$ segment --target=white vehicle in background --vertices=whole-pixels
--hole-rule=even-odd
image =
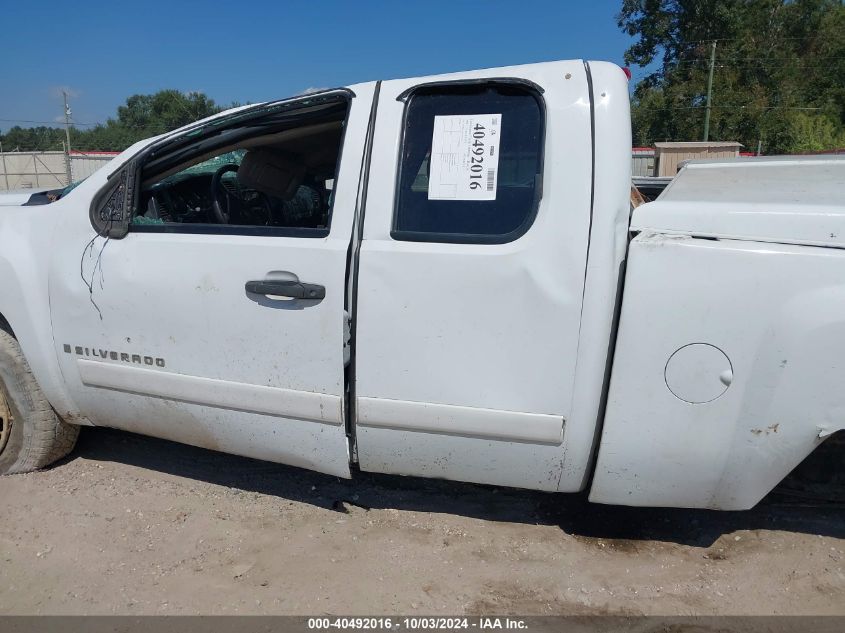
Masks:
[[[629,88],[622,70],[608,63],[565,61],[362,84],[230,111],[133,146],[69,193],[52,202],[43,193],[0,210],[0,473],[15,473],[45,466],[71,450],[79,425],[103,425],[350,478],[354,469],[562,492],[583,491],[598,503],[736,509],[752,507],[845,421],[845,160],[828,157],[688,163],[657,201],[631,211]]]

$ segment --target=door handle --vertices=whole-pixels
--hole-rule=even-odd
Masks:
[[[325,298],[325,287],[321,285],[288,280],[262,280],[260,281],[250,281],[246,282],[245,287],[247,293],[263,295],[287,297],[297,299],[320,300]]]

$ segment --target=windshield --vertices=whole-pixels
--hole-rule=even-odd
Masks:
[[[200,175],[205,174],[212,175],[224,165],[240,165],[246,150],[240,149],[219,155],[197,164],[182,170],[160,181],[159,185],[164,185],[171,184],[188,176]]]
[[[57,199],[65,196],[78,186],[87,179],[87,177],[80,180],[74,182],[62,189]]]

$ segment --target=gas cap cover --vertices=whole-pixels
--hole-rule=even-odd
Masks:
[[[665,366],[665,382],[671,393],[681,400],[693,404],[701,404],[713,401],[723,395],[730,385],[733,378],[732,366],[728,357],[721,349],[707,343],[693,343],[680,348],[671,355]]]

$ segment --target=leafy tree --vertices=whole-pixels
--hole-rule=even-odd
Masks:
[[[3,146],[4,151],[21,150],[19,151],[38,150],[44,151],[49,150],[62,149],[62,142],[65,138],[65,133],[63,129],[42,126],[29,128],[15,126],[4,135],[0,136],[0,142]]]
[[[72,127],[70,132],[72,149],[121,151],[137,141],[172,130],[192,122],[218,113],[222,109],[211,99],[200,92],[183,93],[169,88],[150,95],[134,95],[128,98],[124,105],[118,107],[117,116],[86,130]],[[62,150],[66,132],[60,127],[44,127],[24,128],[16,126],[0,136],[4,151],[31,151]]]
[[[623,0],[617,23],[624,32],[638,39],[625,53],[625,62],[643,67],[657,63],[656,69],[645,76],[635,87],[632,108],[635,144],[645,145],[664,140],[698,140],[702,137],[711,42],[716,41],[710,135],[711,140],[737,140],[753,150],[761,139],[766,153],[785,153],[842,147],[845,131],[845,4],[840,0]]]
[[[203,93],[193,92],[185,94],[175,90],[163,90],[151,95],[134,95],[128,98],[125,105],[118,107],[117,120],[119,126],[128,130],[144,130],[148,132],[144,137],[169,131],[219,112],[220,108]]]

